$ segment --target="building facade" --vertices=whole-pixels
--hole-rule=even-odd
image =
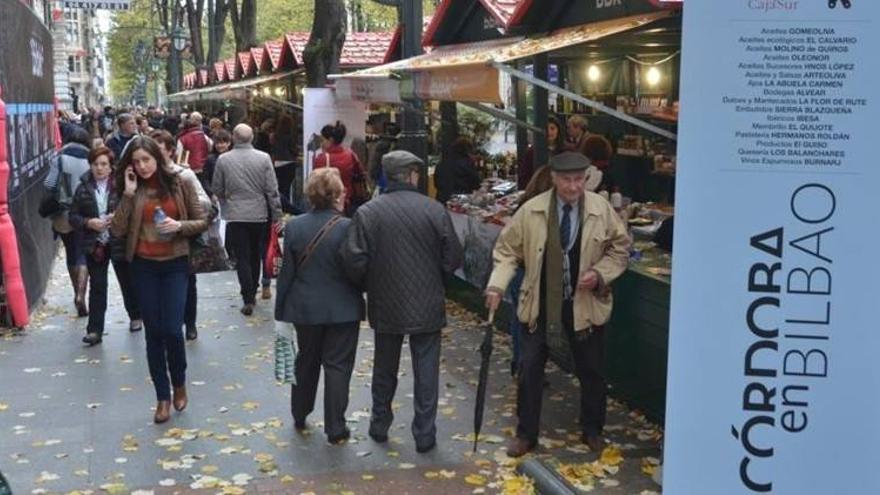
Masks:
[[[99,108],[105,104],[107,91],[107,42],[106,23],[100,21],[101,17],[95,10],[67,8],[57,2],[53,15],[54,71],[56,94],[61,108],[68,111],[83,112],[88,108]]]

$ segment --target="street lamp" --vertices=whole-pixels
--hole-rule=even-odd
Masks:
[[[186,44],[188,40],[185,32],[182,26],[178,25],[174,30],[172,34],[172,40],[175,51],[182,52],[186,48]]]

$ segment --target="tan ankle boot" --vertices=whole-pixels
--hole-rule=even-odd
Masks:
[[[185,385],[181,385],[183,386],[173,388],[173,405],[175,410],[179,412],[184,410],[188,404],[188,398],[186,389]]]
[[[166,422],[170,419],[170,409],[171,405],[170,401],[158,401],[155,412],[154,417],[154,423],[159,424]]]

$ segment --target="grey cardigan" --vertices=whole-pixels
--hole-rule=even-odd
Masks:
[[[320,325],[346,323],[364,320],[364,303],[361,292],[347,277],[339,255],[340,248],[346,238],[350,220],[344,219],[332,228],[326,235],[303,267],[296,267],[296,260],[321,228],[338,213],[331,210],[321,210],[298,216],[286,224],[284,233],[283,256],[282,268],[277,280],[275,319],[297,325]]]
[[[233,149],[218,157],[212,183],[212,191],[220,200],[222,218],[228,222],[251,222],[258,223],[270,220],[280,220],[282,215],[277,181],[272,162],[268,154],[257,150],[248,144],[237,144]],[[267,217],[270,210],[271,218]]]

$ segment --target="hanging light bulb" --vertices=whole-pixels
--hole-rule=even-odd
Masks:
[[[267,87],[264,87],[263,90],[263,95],[267,97],[271,95],[271,88]]]
[[[284,93],[284,88],[282,87],[277,87],[275,90],[275,95],[280,98],[283,97]]]
[[[590,65],[587,71],[587,77],[590,82],[597,82],[601,77],[601,72],[597,65]]]
[[[662,76],[660,70],[656,67],[652,67],[647,71],[646,78],[649,85],[654,86],[660,83]]]

